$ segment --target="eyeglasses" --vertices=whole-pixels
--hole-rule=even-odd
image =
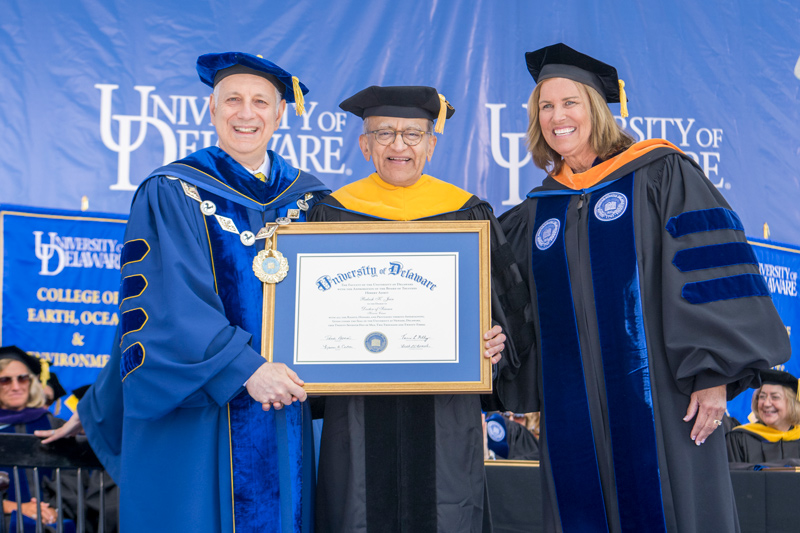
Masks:
[[[11,384],[12,380],[16,380],[20,385],[25,385],[31,382],[31,374],[23,374],[18,376],[4,376],[0,377],[0,386],[7,386]]]
[[[395,142],[397,134],[400,134],[404,143],[408,146],[413,146],[418,145],[426,134],[431,132],[425,132],[415,129],[411,129],[403,131],[399,131],[388,129],[381,129],[368,132],[373,135],[378,143],[382,145],[387,146]]]

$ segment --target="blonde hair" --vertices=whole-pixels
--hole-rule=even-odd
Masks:
[[[800,425],[800,403],[797,399],[794,390],[787,386],[774,383],[768,383],[774,385],[778,385],[783,393],[785,399],[787,403],[787,410],[788,420],[791,425]],[[758,397],[763,387],[763,385],[754,392],[751,402],[751,410],[759,423],[766,425],[759,415],[758,410]]]
[[[604,99],[594,88],[579,82],[574,82],[581,94],[586,98],[592,126],[589,141],[594,152],[602,161],[632,146],[636,141],[618,125]],[[527,131],[527,148],[531,153],[535,165],[552,175],[558,174],[563,167],[564,161],[561,155],[548,145],[544,138],[539,121],[539,100],[542,87],[546,80],[536,85],[528,101],[528,111],[529,123]]]
[[[37,376],[25,365],[31,377],[29,388],[28,400],[25,407],[32,408],[37,408],[45,406],[45,397],[43,388]],[[4,370],[12,361],[22,362],[17,359],[8,358],[0,360],[0,371]]]

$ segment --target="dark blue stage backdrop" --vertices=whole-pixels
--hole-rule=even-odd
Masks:
[[[296,75],[311,89],[303,118],[289,112],[270,146],[297,166],[314,173],[334,189],[368,174],[372,168],[356,148],[360,122],[340,110],[337,103],[368,85],[432,85],[445,95],[458,111],[447,123],[427,172],[488,199],[499,214],[517,203],[544,178],[525,151],[526,103],[534,84],[525,67],[524,52],[560,41],[616,66],[628,89],[630,117],[617,119],[639,139],[665,137],[695,158],[741,216],[749,235],[760,237],[767,222],[776,241],[800,244],[800,4],[794,2],[755,3],[745,0],[725,0],[661,2],[566,0],[557,3],[515,0],[441,0],[434,2],[293,1],[289,2],[197,0],[6,0],[0,8],[0,203],[73,210],[85,207],[98,212],[126,213],[135,187],[153,168],[217,141],[208,113],[208,88],[199,82],[193,66],[198,55],[213,51],[240,50],[264,55]]]

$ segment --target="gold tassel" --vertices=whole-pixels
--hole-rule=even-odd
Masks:
[[[294,76],[292,78],[293,89],[296,107],[296,115],[299,116],[303,115],[304,111],[304,96],[300,87],[298,78]]]
[[[438,96],[440,100],[440,108],[436,124],[434,131],[442,135],[446,119],[448,104],[444,95],[440,94]]]
[[[763,225],[763,238],[766,240],[770,238],[770,230],[768,225],[769,224],[765,222]]]
[[[40,360],[41,368],[41,372],[39,378],[42,385],[47,385],[50,379],[49,363],[44,360]]]
[[[618,80],[619,86],[620,97],[621,113],[621,117],[625,118],[628,117],[627,100],[626,93],[624,88],[626,83],[621,79]]]

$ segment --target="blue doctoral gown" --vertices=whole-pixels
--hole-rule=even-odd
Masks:
[[[265,412],[245,391],[244,384],[261,364],[262,283],[253,275],[252,262],[266,241],[242,238],[244,230],[254,233],[281,216],[296,215],[295,222],[304,220],[303,200],[312,205],[329,191],[316,178],[288,165],[281,157],[270,151],[271,171],[265,183],[258,180],[220,149],[212,146],[155,171],[142,183],[133,200],[122,256],[120,340],[107,366],[77,408],[92,446],[121,488],[121,520],[123,531],[311,531],[313,502],[313,446],[307,405],[296,403],[282,410]]]

